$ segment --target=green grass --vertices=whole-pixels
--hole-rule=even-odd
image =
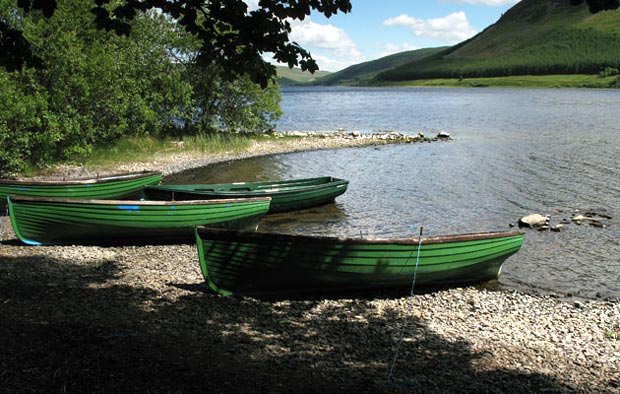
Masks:
[[[618,81],[616,76],[602,78],[597,75],[586,75],[576,74],[574,75],[551,75],[535,76],[529,75],[505,77],[495,77],[477,78],[451,79],[447,78],[441,79],[424,79],[409,81],[404,81],[389,83],[388,86],[401,86],[405,87],[409,86],[420,87],[500,87],[523,88],[609,88]]]
[[[140,161],[148,159],[152,157],[154,152],[163,151],[166,147],[167,141],[161,140],[149,136],[139,137],[123,138],[115,144],[111,146],[96,148],[86,160],[84,164],[99,165],[103,165],[118,162],[127,161],[127,158],[131,158],[136,161]]]
[[[609,339],[617,340],[620,339],[620,331],[614,330],[607,328],[605,328],[605,336]]]
[[[149,136],[125,138],[112,146],[98,149],[87,158],[83,164],[89,166],[106,165],[131,161],[152,161],[159,155],[169,153],[194,152],[209,153],[220,153],[227,152],[236,153],[246,151],[251,146],[252,137],[234,134],[203,134],[196,136],[185,136],[178,140],[162,139]]]
[[[577,27],[584,28],[592,28],[608,32],[613,32],[620,33],[620,24],[618,18],[618,12],[610,11],[604,11],[606,12],[601,12],[587,16],[582,22],[577,25]]]
[[[253,138],[251,137],[239,134],[219,134],[203,134],[195,136],[185,137],[183,141],[184,148],[205,153],[216,153],[227,152],[238,153],[247,150],[250,146]]]

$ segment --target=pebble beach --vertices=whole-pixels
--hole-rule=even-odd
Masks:
[[[620,300],[589,300],[523,291],[509,291],[496,284],[418,292],[411,298],[407,290],[333,294],[318,294],[281,298],[224,297],[209,291],[201,274],[195,245],[87,246],[23,246],[15,237],[8,217],[1,216],[0,233],[0,393],[381,393],[620,393]],[[312,149],[341,149],[387,142],[348,135],[331,138],[302,137],[277,143],[257,142],[247,154],[172,154],[149,163],[130,163],[110,168],[59,167],[52,176],[88,176],[95,173],[158,169],[167,174],[227,160]]]

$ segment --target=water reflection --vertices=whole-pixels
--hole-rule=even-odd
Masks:
[[[347,216],[344,204],[336,202],[318,207],[292,212],[268,215],[261,220],[258,231],[265,232],[275,232],[297,234],[323,235],[339,233],[343,235],[350,235],[342,228],[342,224],[347,222]]]
[[[163,183],[189,184],[206,183],[254,182],[261,181],[265,181],[282,178],[291,167],[283,160],[273,160],[264,157],[250,160],[239,160],[214,164],[210,166],[188,170],[180,173],[171,175],[163,179]]]

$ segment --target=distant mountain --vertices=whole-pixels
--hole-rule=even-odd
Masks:
[[[597,74],[602,67],[620,68],[620,10],[614,10],[591,14],[586,5],[572,6],[568,0],[522,0],[509,10],[495,23],[471,39],[419,60],[410,62],[378,74],[375,79],[379,81],[400,81],[421,79],[487,77],[518,75],[575,74]]]
[[[280,85],[285,86],[293,85],[306,84],[314,81],[318,78],[323,77],[330,75],[330,72],[324,71],[316,71],[313,75],[309,72],[305,72],[298,68],[291,69],[285,66],[276,66],[277,74],[279,78]]]
[[[319,85],[348,85],[363,84],[368,82],[381,72],[392,69],[401,65],[418,60],[436,53],[449,47],[442,47],[438,48],[428,48],[403,52],[383,57],[379,59],[358,64],[317,79],[312,83]]]

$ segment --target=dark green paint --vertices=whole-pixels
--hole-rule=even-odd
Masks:
[[[148,198],[162,200],[186,200],[224,198],[272,197],[270,213],[292,211],[325,204],[333,201],[338,196],[344,193],[349,185],[347,180],[328,177],[313,178],[279,181],[257,182],[242,182],[219,184],[171,185],[145,186],[145,194]]]
[[[255,226],[263,215],[269,210],[270,198],[240,199],[172,202],[152,201],[88,200],[38,198],[10,196],[9,201],[10,216],[16,235],[22,242],[32,245],[119,243],[183,240],[188,241],[193,239],[193,227],[201,225],[236,227]]]
[[[363,288],[403,287],[411,284],[415,267],[418,245],[418,239],[387,239],[377,240],[283,235],[279,234],[252,233],[216,230],[199,227],[196,231],[197,244],[202,272],[209,286],[215,291],[226,295],[235,293],[250,294],[307,291],[315,289],[334,290]],[[498,278],[504,260],[519,250],[525,237],[521,231],[441,236],[423,239],[417,275],[417,284],[430,286],[481,282]]]
[[[141,195],[144,186],[158,184],[162,178],[161,172],[149,171],[150,172],[132,173],[85,179],[45,181],[17,180],[0,180],[0,205],[3,214],[6,207],[6,198],[10,195],[15,195],[37,197],[66,198],[77,199],[116,199]]]

